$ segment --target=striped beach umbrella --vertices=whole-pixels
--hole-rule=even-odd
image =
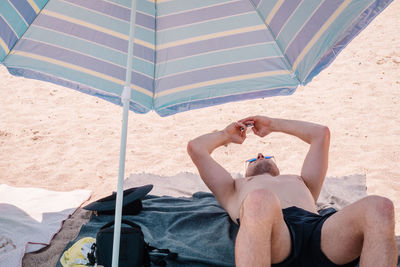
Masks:
[[[78,90],[124,106],[116,218],[115,237],[119,237],[125,155],[126,129],[128,110],[143,113],[153,110],[163,117],[192,109],[247,99],[292,94],[299,85],[304,85],[331,63],[339,52],[393,0],[134,0],[0,0],[0,60],[11,74],[51,82]],[[116,266],[119,243],[119,239],[114,241],[114,253],[113,262]]]
[[[271,96],[292,94],[299,84],[306,84],[333,60],[337,53],[392,0],[157,0],[136,0],[136,17],[134,27],[133,68],[131,79],[130,109],[141,114],[153,109],[162,116],[201,107],[239,100]],[[117,104],[121,104],[121,96],[125,82],[130,26],[131,0],[1,0],[0,5],[0,60],[8,69],[11,74],[48,81],[95,95]]]

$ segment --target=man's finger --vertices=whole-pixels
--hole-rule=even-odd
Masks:
[[[240,122],[236,122],[235,125],[235,127],[239,128],[241,132],[246,132],[244,131],[248,128],[247,127],[244,123]]]
[[[253,127],[252,129],[254,134],[257,135],[259,135],[259,132],[256,127]]]
[[[245,123],[249,121],[253,121],[254,123],[254,116],[250,116],[250,117],[245,118],[238,121],[238,122]]]
[[[247,127],[245,123],[239,121],[235,123],[237,124],[235,125],[238,125],[240,127]]]
[[[253,127],[255,123],[256,122],[250,120],[244,123],[246,126],[247,127]]]

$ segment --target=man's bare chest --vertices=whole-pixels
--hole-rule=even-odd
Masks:
[[[232,211],[237,214],[233,214],[230,216],[238,217],[241,204],[245,198],[250,192],[261,189],[265,189],[277,195],[280,200],[282,209],[292,206],[296,206],[312,212],[316,212],[315,203],[310,191],[301,178],[301,177],[293,175],[283,175],[274,177],[269,175],[259,175],[259,176],[240,178],[235,180],[236,207]]]

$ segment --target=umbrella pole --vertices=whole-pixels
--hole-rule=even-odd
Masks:
[[[124,175],[125,169],[126,150],[127,130],[128,124],[129,106],[131,91],[130,84],[131,86],[132,69],[133,61],[132,57],[133,53],[134,33],[135,18],[136,6],[136,0],[132,0],[131,10],[130,27],[127,61],[126,77],[124,89],[122,93],[121,98],[123,105],[123,118],[121,134],[119,168],[118,181],[116,201],[114,230],[113,243],[112,267],[118,267],[119,257],[120,240],[121,224],[122,214],[123,192]]]

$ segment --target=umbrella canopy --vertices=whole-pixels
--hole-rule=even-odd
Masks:
[[[131,75],[131,94],[129,102],[130,109],[141,114],[153,110],[164,116],[191,109],[239,100],[289,94],[293,93],[298,85],[307,83],[331,62],[340,50],[392,1],[389,0],[203,0],[137,0],[134,31],[133,68]],[[6,0],[0,2],[0,60],[12,74],[53,82],[97,96],[120,105],[125,79],[130,23],[131,0]]]

